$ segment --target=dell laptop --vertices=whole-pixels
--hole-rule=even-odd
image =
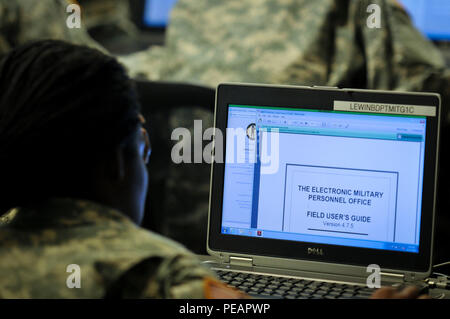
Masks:
[[[254,296],[292,298],[366,298],[380,285],[399,285],[421,282],[430,275],[432,267],[433,228],[435,207],[440,114],[440,95],[430,93],[409,93],[323,87],[304,87],[225,83],[218,86],[216,95],[214,153],[212,165],[207,247],[208,253],[215,258],[209,264],[225,282]]]

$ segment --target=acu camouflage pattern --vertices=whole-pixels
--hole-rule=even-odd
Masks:
[[[179,0],[172,12],[165,47],[153,47],[145,52],[140,52],[122,59],[133,75],[155,80],[184,81],[216,87],[221,82],[246,82],[303,85],[320,85],[387,90],[429,91],[442,93],[447,107],[450,100],[450,71],[445,69],[445,61],[436,47],[416,30],[406,13],[395,0],[277,0]],[[381,7],[381,28],[369,28],[366,23],[369,16],[367,8],[372,3]]]
[[[130,19],[130,11],[129,0],[78,0],[78,2],[82,8],[83,12],[84,25],[89,29],[90,28],[102,25],[113,25],[130,35],[136,34],[138,32],[137,28]]]
[[[113,297],[138,298],[205,298],[205,278],[213,278],[213,274],[199,263],[196,257],[181,246],[165,238],[137,227],[132,221],[119,212],[85,200],[63,199],[53,199],[30,208],[16,208],[1,219],[3,223],[0,227],[0,298],[90,298]],[[68,289],[65,282],[70,274],[66,272],[66,267],[71,264],[78,264],[81,269],[81,288]]]
[[[70,14],[66,12],[66,8],[73,1],[65,0],[0,0],[0,57],[16,46],[23,44],[29,41],[44,39],[54,39],[65,40],[72,43],[85,45],[99,49],[105,52],[102,46],[93,40],[88,34],[85,27],[79,28],[69,29],[66,24],[67,19]]]

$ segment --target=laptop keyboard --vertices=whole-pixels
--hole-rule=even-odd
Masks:
[[[230,286],[238,289],[254,297],[271,298],[296,299],[368,299],[375,290],[363,286],[359,286],[348,284],[343,284],[302,279],[263,275],[222,270],[215,270],[221,280]]]

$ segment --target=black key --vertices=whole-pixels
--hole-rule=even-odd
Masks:
[[[249,291],[250,288],[246,286],[238,286],[237,288],[245,292]]]
[[[302,287],[295,287],[291,288],[291,291],[295,292],[299,292],[304,290],[304,288]]]
[[[237,286],[241,285],[241,282],[237,281],[233,281],[229,284],[233,286]]]
[[[296,279],[292,279],[292,278],[285,281],[293,284],[300,282],[299,281],[301,280]]]
[[[318,288],[321,290],[326,291],[330,291],[331,289],[331,287],[327,286],[323,286],[323,285]]]
[[[286,291],[290,289],[290,287],[288,287],[281,285],[283,286],[281,286],[277,289],[284,291]]]
[[[333,295],[326,295],[325,294],[324,299],[337,299],[337,297]]]
[[[371,294],[376,291],[374,290],[376,289],[365,288],[361,288],[357,290],[359,292],[357,293],[362,293]]]
[[[254,288],[255,287],[263,288],[266,287],[266,284],[261,283],[258,283],[254,284]]]
[[[370,295],[364,295],[358,294],[352,297],[354,299],[369,299]]]
[[[286,291],[278,289],[274,291],[276,292],[275,293],[282,295],[283,295],[287,292]]]
[[[329,293],[328,291],[328,295],[335,296],[339,296],[341,293],[337,291],[330,291]]]
[[[353,295],[355,294],[346,292],[342,294],[341,297],[349,298],[353,297]]]
[[[271,288],[274,289],[278,288],[278,285],[271,284],[267,286],[267,288]]]
[[[369,297],[373,294],[373,291],[364,291],[360,290],[354,293],[361,295],[365,295]]]
[[[322,296],[327,294],[327,292],[322,290],[319,290],[315,292],[315,294],[320,295]]]
[[[352,294],[356,293],[356,291],[352,289],[348,288],[347,288],[343,290],[343,293],[351,293]]]
[[[294,291],[287,291],[287,295],[293,295],[294,296],[298,294],[298,292]]]
[[[297,282],[299,283],[295,283],[294,286],[303,288],[306,287],[306,284],[305,284],[301,282]]]
[[[318,299],[323,299],[323,295],[321,295],[316,293],[312,295],[313,298]]]
[[[284,297],[287,299],[297,299],[296,295],[288,295]]]
[[[347,285],[343,284],[335,284],[334,287],[343,289],[347,288]]]
[[[252,287],[248,290],[250,291],[255,292],[260,292],[262,289],[258,287]]]
[[[256,293],[249,293],[248,292],[249,296],[256,298],[273,299],[282,299],[279,297],[275,297],[271,295],[266,295],[266,294],[264,295]]]
[[[309,283],[308,288],[313,289],[315,289],[319,287],[320,285],[320,283],[314,282],[310,284]]]
[[[308,288],[306,289],[302,292],[311,294],[315,292],[315,290],[313,289]]]

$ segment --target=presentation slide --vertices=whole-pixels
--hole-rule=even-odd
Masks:
[[[286,176],[283,221],[283,231],[306,234],[383,241],[393,241],[395,222],[398,172],[377,171],[354,169],[286,164]]]

